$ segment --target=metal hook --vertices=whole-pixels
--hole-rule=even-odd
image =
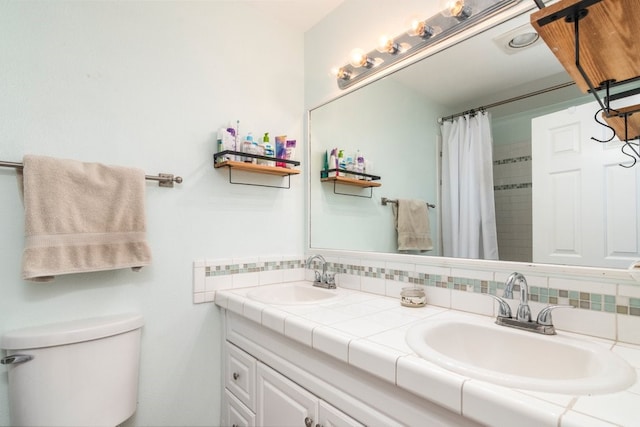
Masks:
[[[638,154],[636,150],[632,147],[630,142],[626,141],[624,145],[622,146],[621,151],[623,154],[627,156],[632,158],[633,162],[631,165],[627,166],[621,163],[618,165],[625,168],[632,168],[637,162],[637,157],[634,155],[630,154],[625,151],[626,146],[630,147],[635,154]]]
[[[606,143],[610,142],[615,138],[616,134],[614,129],[606,123],[599,120],[598,115],[605,110],[601,108],[596,112],[594,116],[594,120],[599,124],[611,130],[613,134],[610,139],[606,140],[600,140],[594,137],[591,137],[590,139],[600,143]]]

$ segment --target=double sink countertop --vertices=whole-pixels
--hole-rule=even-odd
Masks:
[[[268,295],[270,286],[276,288],[280,285],[264,285],[257,287],[218,291],[215,296],[215,304],[264,326],[293,340],[362,370],[457,413],[486,425],[497,426],[517,425],[521,427],[527,426],[580,427],[635,426],[640,425],[637,409],[640,405],[640,380],[625,390],[613,393],[589,395],[560,394],[509,388],[455,373],[420,357],[408,345],[405,338],[407,331],[415,325],[444,320],[471,322],[478,325],[493,325],[495,318],[428,305],[418,308],[402,307],[399,299],[343,288],[332,290],[337,296],[323,301],[283,305],[260,302],[246,295],[259,288],[261,294]],[[625,360],[636,372],[636,377],[640,379],[640,346],[560,331],[557,336],[574,338],[602,346]],[[532,370],[542,370],[546,367],[535,363],[550,363],[530,360]],[[311,287],[311,282],[296,282]],[[505,358],[513,357],[504,353]]]

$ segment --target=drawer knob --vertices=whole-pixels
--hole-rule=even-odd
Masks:
[[[307,417],[304,419],[305,427],[313,427],[313,421],[310,417]]]
[[[236,372],[235,371],[232,375],[233,379],[236,380],[240,377],[240,374]]]

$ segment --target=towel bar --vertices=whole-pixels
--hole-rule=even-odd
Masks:
[[[170,188],[174,186],[174,182],[179,184],[183,182],[182,177],[171,174],[160,173],[156,176],[150,175],[145,175],[146,180],[158,181],[160,187],[168,187]],[[4,161],[0,161],[0,167],[12,167],[16,169],[21,169],[24,165],[21,163]]]
[[[385,206],[388,204],[397,204],[398,202],[397,200],[389,199],[385,197],[382,197],[381,199],[381,203],[384,207]],[[426,203],[429,208],[436,208],[436,206],[437,205],[426,202],[428,203]]]

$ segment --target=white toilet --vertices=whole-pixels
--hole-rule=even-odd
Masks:
[[[136,411],[137,401],[141,329],[144,323],[141,314],[121,314],[46,325],[8,332],[0,338],[0,347],[6,351],[6,356],[0,361],[8,367],[9,404],[11,426],[115,426],[129,418]]]

